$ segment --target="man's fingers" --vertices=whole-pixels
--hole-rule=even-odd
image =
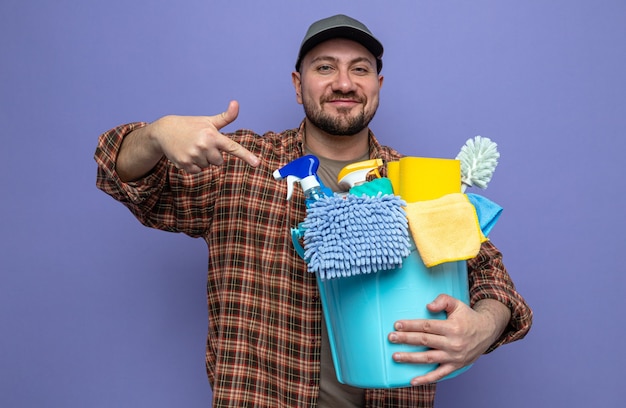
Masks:
[[[449,323],[445,320],[429,319],[414,319],[410,320],[399,320],[394,324],[394,328],[399,332],[415,332],[435,334],[439,335],[443,335],[447,332],[446,328]]]
[[[426,350],[428,351],[416,352],[399,352],[393,353],[392,357],[396,362],[401,363],[424,364],[440,364],[446,362],[447,356],[444,351],[436,350]]]
[[[453,372],[459,368],[454,368],[454,366],[447,364],[442,364],[436,369],[422,376],[416,377],[411,380],[411,385],[414,386],[424,385],[437,382]]]
[[[222,165],[224,161],[223,153],[235,156],[245,161],[252,166],[257,167],[260,163],[260,159],[251,152],[225,135],[218,133],[216,136],[206,136],[211,141],[199,148],[196,148],[184,155],[178,160],[171,158],[170,159],[177,167],[189,173],[197,173],[210,165]]]
[[[433,349],[441,349],[446,345],[447,339],[443,335],[431,334],[423,332],[396,332],[389,333],[388,340],[395,344],[406,344],[418,346],[422,346]]]
[[[421,376],[416,377],[411,380],[411,385],[414,386],[427,384],[436,382],[464,366],[460,361],[456,361],[452,359],[445,353],[439,350],[430,350],[422,352],[398,352],[393,354],[393,360],[399,363],[414,364],[434,364],[438,365],[435,369]]]
[[[257,167],[260,163],[260,159],[248,150],[228,137],[222,135],[217,143],[218,150],[237,157],[245,161],[252,166]],[[229,104],[227,110],[218,115],[209,117],[209,119],[214,126],[219,130],[236,120],[239,112],[239,106],[238,102],[233,100]],[[219,165],[223,163],[222,157],[213,156],[215,157],[207,157],[208,162],[212,164]]]
[[[254,167],[258,166],[260,163],[260,159],[251,152],[236,142],[226,136],[220,135],[220,141],[218,145],[218,149],[222,152],[235,156],[245,161],[249,164]],[[209,161],[213,164],[222,164],[221,156],[219,162]]]
[[[212,116],[197,116],[193,117],[169,116],[159,119],[159,129],[165,129],[158,134],[168,136],[158,138],[162,151],[178,168],[190,173],[197,173],[210,165],[222,165],[224,161],[224,153],[240,158],[252,166],[257,167],[260,163],[260,159],[251,152],[224,134],[219,130],[231,123],[237,118],[239,111],[239,105],[237,101],[230,101],[227,110],[220,114]]]

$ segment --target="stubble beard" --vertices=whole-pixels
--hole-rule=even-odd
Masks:
[[[321,107],[308,100],[304,100],[303,105],[306,117],[312,124],[328,134],[336,136],[351,136],[358,133],[367,127],[373,118],[376,112],[376,106],[369,114],[365,112],[364,106],[356,115],[350,115],[351,109],[338,109],[338,116],[333,116],[323,110],[323,101]]]

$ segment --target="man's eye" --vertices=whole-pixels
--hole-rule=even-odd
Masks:
[[[323,66],[319,66],[318,69],[319,72],[328,72],[332,71],[332,67],[329,65],[321,65]]]

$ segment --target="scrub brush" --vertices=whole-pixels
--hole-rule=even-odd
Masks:
[[[461,170],[462,192],[468,187],[476,186],[482,189],[486,189],[488,184],[491,179],[497,165],[500,155],[497,149],[497,144],[486,137],[477,136],[472,139],[468,139],[455,159],[461,161]]]

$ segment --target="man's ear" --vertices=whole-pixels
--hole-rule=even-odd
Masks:
[[[301,104],[303,103],[302,99],[301,80],[301,75],[299,72],[295,71],[293,72],[292,73],[292,82],[296,93],[296,97],[297,103]]]

